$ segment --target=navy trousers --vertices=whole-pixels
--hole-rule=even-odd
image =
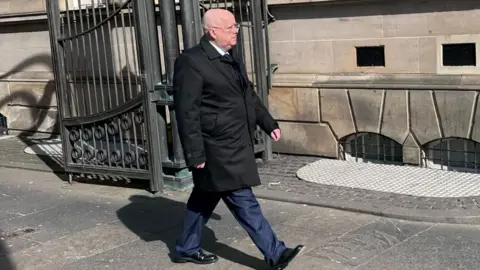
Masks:
[[[222,193],[205,192],[198,189],[194,188],[187,203],[187,207],[184,219],[183,231],[176,245],[176,252],[181,256],[188,256],[193,254],[200,250],[201,246],[201,240],[204,227],[221,198],[222,199],[236,219],[247,232],[255,244],[264,256],[267,263],[275,264],[286,248],[283,242],[278,240],[269,223],[263,215],[259,204],[251,188]]]

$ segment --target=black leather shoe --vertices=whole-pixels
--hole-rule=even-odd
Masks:
[[[178,263],[186,263],[190,262],[196,264],[210,264],[214,263],[218,261],[218,257],[216,255],[212,254],[207,254],[203,251],[201,250],[189,256],[177,256],[172,259],[173,262]]]
[[[285,269],[288,265],[295,257],[301,253],[304,248],[304,246],[303,245],[299,245],[294,248],[288,248],[284,251],[280,257],[280,258],[276,265],[272,266],[273,269],[278,270]]]

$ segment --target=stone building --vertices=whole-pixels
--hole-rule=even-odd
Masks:
[[[269,98],[269,108],[283,129],[283,140],[274,146],[275,152],[400,163],[476,170],[480,156],[477,143],[480,139],[480,127],[478,123],[478,90],[480,86],[479,45],[480,2],[468,0],[402,0],[269,0],[270,13],[277,19],[269,26],[269,39],[271,62],[277,65]],[[44,0],[0,0],[0,111],[7,119],[9,128],[14,132],[36,131],[41,132],[56,132],[56,102],[51,65],[50,49]]]

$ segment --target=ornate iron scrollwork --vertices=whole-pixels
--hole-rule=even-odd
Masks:
[[[132,128],[133,124],[131,118],[126,115],[123,115],[121,119],[121,126],[123,130],[128,130]]]
[[[142,124],[144,121],[144,116],[143,111],[139,111],[137,112],[136,112],[134,116],[134,120],[136,124]]]
[[[96,155],[96,159],[101,163],[105,162],[108,158],[108,154],[106,150],[102,149],[98,151]]]
[[[126,165],[130,165],[134,163],[136,160],[136,158],[135,153],[134,153],[130,151],[125,153],[124,161]]]
[[[84,129],[83,130],[82,135],[82,139],[85,141],[90,141],[92,138],[92,130],[90,128],[86,128]]]
[[[72,143],[77,142],[79,139],[80,141],[80,132],[78,130],[74,129],[73,129],[69,131],[69,138]]]
[[[85,160],[88,161],[92,160],[94,156],[94,155],[93,151],[89,149],[85,149],[84,154],[84,156],[83,154]]]
[[[148,158],[146,154],[145,153],[141,153],[140,155],[139,153],[139,159],[138,157],[139,165],[141,166],[145,166],[148,162]]]
[[[119,163],[122,159],[122,154],[120,150],[116,150],[112,152],[110,158],[111,163]]]
[[[107,130],[108,134],[112,135],[113,136],[117,134],[118,134],[119,130],[119,127],[117,123],[115,122],[117,121],[113,121],[108,125]]]
[[[81,158],[82,156],[82,150],[78,148],[73,148],[71,152],[71,156],[73,160],[77,160]]]
[[[103,139],[105,136],[105,128],[101,126],[97,126],[94,133],[96,139],[99,140]]]

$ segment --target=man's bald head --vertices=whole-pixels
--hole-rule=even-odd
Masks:
[[[219,27],[221,27],[219,28],[231,26],[226,24],[230,23],[233,19],[233,21],[235,20],[234,16],[230,11],[223,9],[209,9],[204,15],[202,21],[203,28],[205,33],[206,33],[212,28]]]
[[[230,11],[223,9],[209,9],[204,15],[202,19],[202,23],[204,32],[209,38],[213,42],[218,46],[226,51],[230,50],[234,46],[236,45],[237,39],[236,41],[238,30],[238,24],[236,23],[234,15]]]

